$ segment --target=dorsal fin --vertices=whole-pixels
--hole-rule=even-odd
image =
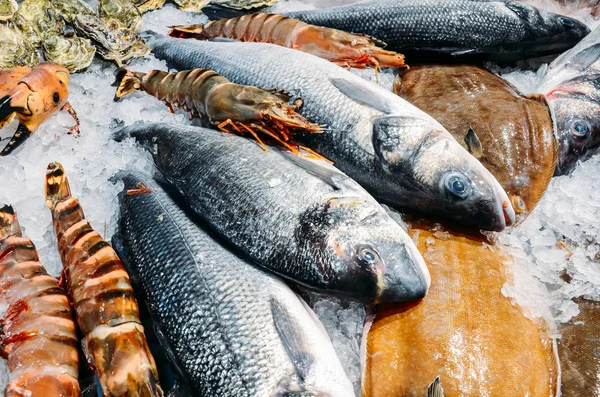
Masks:
[[[356,101],[390,115],[392,112],[391,108],[384,96],[379,92],[372,88],[371,84],[361,79],[353,81],[343,77],[331,77],[329,80],[339,91]]]
[[[483,151],[481,142],[479,138],[473,129],[470,127],[464,139],[465,144],[466,143],[468,150],[475,158],[480,159],[483,157]]]
[[[433,382],[430,385],[427,392],[427,397],[444,397],[444,393],[443,389],[441,385],[439,376],[437,376]]]

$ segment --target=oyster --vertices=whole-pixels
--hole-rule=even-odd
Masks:
[[[98,15],[103,19],[109,21],[114,21],[118,22],[120,28],[128,30],[134,33],[138,32],[142,25],[142,18],[140,12],[130,0],[100,0],[98,3]]]
[[[211,0],[210,2],[211,4],[240,10],[274,5],[279,0],[218,0]]]
[[[43,54],[46,60],[60,64],[66,68],[72,73],[84,70],[90,65],[93,60],[96,50],[89,40],[79,37],[71,37],[69,38],[58,35],[49,35],[42,43]]]
[[[0,0],[0,21],[6,21],[10,19],[17,10],[18,9],[18,5],[16,1],[17,0]]]
[[[95,15],[94,11],[90,8],[88,4],[80,0],[48,0],[54,8],[60,11],[61,17],[68,23],[73,23],[73,20],[76,15]]]
[[[164,4],[166,0],[134,0],[133,2],[137,9],[142,13],[153,10],[160,9]]]
[[[98,54],[105,59],[113,61],[120,67],[126,64],[133,59],[147,55],[151,50],[141,38],[137,38],[137,40],[130,46],[123,50],[117,51],[107,51],[103,48],[99,47],[97,49]]]
[[[0,69],[10,68],[16,66],[22,66],[26,65],[31,66],[36,66],[39,62],[39,58],[37,53],[33,46],[29,42],[18,30],[9,28],[5,25],[0,25]]]
[[[61,29],[65,24],[58,14],[59,12],[49,1],[41,0],[25,0],[21,5],[13,17],[14,22],[32,45],[39,46],[43,38],[46,34],[53,33],[60,33]]]
[[[204,7],[208,5],[212,1],[208,0],[173,0],[174,3],[181,9],[185,11],[192,12],[201,12]]]

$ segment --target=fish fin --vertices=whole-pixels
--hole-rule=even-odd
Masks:
[[[210,5],[203,8],[202,11],[210,20],[227,19],[236,18],[253,12],[248,12],[212,5]]]
[[[294,366],[296,374],[301,382],[308,377],[309,371],[314,359],[309,353],[306,345],[307,341],[304,335],[297,331],[300,327],[296,320],[289,313],[277,300],[271,299],[271,311],[275,327],[284,346],[288,355]]]
[[[304,170],[308,173],[322,180],[336,190],[340,190],[345,186],[345,182],[349,179],[346,175],[336,170],[323,166],[327,163],[320,163],[315,160],[310,160],[291,153],[286,151],[280,151],[281,154],[288,160]]]
[[[474,130],[470,128],[466,135],[464,139],[469,151],[475,158],[480,159],[483,157],[483,151],[481,142]]]
[[[393,113],[389,105],[383,96],[375,90],[372,90],[368,84],[361,84],[365,82],[361,80],[351,81],[345,78],[333,77],[329,80],[339,91],[358,102],[359,102],[388,114]],[[360,81],[360,85],[356,82]]]
[[[13,137],[9,140],[8,144],[4,147],[0,153],[0,156],[5,156],[10,154],[27,140],[32,134],[32,133],[24,124],[20,123],[16,131],[13,135]]]
[[[465,49],[463,50],[456,50],[451,52],[450,55],[454,56],[458,56],[475,54],[477,50],[473,49]]]
[[[439,376],[437,376],[433,382],[430,385],[427,392],[427,397],[444,397],[444,393],[443,389],[441,385]]]
[[[0,241],[12,235],[19,236],[21,235],[21,230],[20,225],[18,221],[17,216],[12,206],[8,205],[4,205],[0,210]]]
[[[575,66],[579,71],[583,71],[596,62],[597,62],[600,57],[600,43],[597,43],[581,51],[571,58],[568,62],[571,65]]]
[[[523,96],[526,98],[535,101],[539,102],[547,106],[548,106],[547,100],[545,95],[533,93],[534,94],[530,94]]]
[[[127,95],[136,90],[141,90],[141,80],[139,75],[140,74],[123,68],[117,70],[115,82],[111,85],[117,87],[114,98],[115,103],[123,97]]]

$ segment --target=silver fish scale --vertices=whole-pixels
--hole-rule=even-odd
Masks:
[[[153,190],[150,194],[130,195],[121,194],[120,236],[128,254],[128,265],[141,284],[145,298],[180,367],[200,395],[233,397],[256,396],[272,397],[282,384],[297,381],[293,364],[274,324],[272,302],[277,302],[301,328],[296,330],[300,336],[307,334],[304,347],[313,360],[313,369],[321,372],[306,381],[317,389],[339,388],[338,396],[352,396],[351,386],[338,361],[329,340],[312,318],[296,295],[278,279],[253,267],[225,249],[192,221],[151,178],[130,175],[124,178],[125,189],[134,189],[140,181]]]
[[[357,222],[353,215],[326,225],[313,225],[322,219],[321,211],[314,217],[309,216],[313,210],[325,211],[329,200],[352,199],[351,211],[362,211],[379,215],[369,219],[381,226],[395,227],[384,210],[366,191],[339,171],[331,168],[342,184],[338,189],[289,161],[277,150],[272,148],[266,153],[254,142],[241,137],[189,126],[173,126],[166,124],[140,125],[130,127],[134,137],[153,137],[159,151],[153,155],[159,170],[184,196],[191,207],[225,238],[258,263],[277,273],[314,288],[331,289],[331,281],[346,274],[347,268],[336,268],[329,262],[329,257],[338,258],[334,251],[320,245],[318,241],[309,231],[319,227],[324,233],[348,222]],[[352,241],[358,245],[371,237],[365,235],[362,241]],[[357,275],[355,283],[367,282]],[[319,162],[322,168],[327,163]]]
[[[301,112],[308,120],[327,126],[324,134],[313,134],[302,139],[305,144],[334,162],[336,167],[370,190],[382,190],[393,179],[407,179],[402,176],[391,176],[377,167],[373,143],[373,122],[386,113],[356,101],[334,86],[331,79],[342,79],[355,85],[358,96],[370,91],[394,113],[423,120],[428,133],[431,129],[445,130],[428,115],[384,88],[363,79],[334,64],[314,56],[275,45],[260,43],[234,43],[206,42],[161,37],[149,43],[157,57],[165,59],[170,66],[180,70],[199,68],[211,69],[235,83],[287,90],[305,101]],[[413,136],[398,136],[394,138],[401,142],[409,141],[424,131],[411,131]]]

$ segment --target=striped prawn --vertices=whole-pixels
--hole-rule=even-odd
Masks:
[[[121,69],[117,75],[115,101],[136,90],[143,91],[164,102],[172,113],[174,107],[183,109],[190,113],[190,118],[201,117],[225,132],[242,135],[250,134],[267,150],[259,134],[285,147],[295,154],[302,154],[301,149],[309,153],[309,157],[323,158],[311,150],[297,145],[292,138],[294,132],[303,131],[311,133],[322,133],[322,127],[307,120],[296,111],[302,106],[302,99],[296,98],[291,105],[292,96],[286,92],[236,84],[230,82],[222,76],[211,70],[197,69],[170,73],[154,69],[148,73],[137,72]]]
[[[168,35],[173,37],[186,38],[209,39],[219,37],[251,42],[262,42],[274,44],[306,52],[328,60],[342,66],[357,68],[376,67],[406,67],[403,55],[396,52],[385,50],[385,43],[368,36],[355,34],[336,29],[322,27],[308,24],[299,20],[276,14],[257,13],[229,19],[222,19],[210,22],[204,25],[174,26]]]
[[[6,309],[6,314],[1,322],[0,343],[2,350],[2,355],[8,359],[10,377],[6,392],[6,397],[39,397],[50,396],[77,397],[81,395],[78,380],[79,359],[77,334],[70,304],[65,291],[59,287],[58,281],[49,275],[39,260],[36,249],[31,240],[23,236],[17,216],[11,206],[4,206],[0,211],[0,306]]]
[[[63,168],[59,163],[51,163],[48,167],[46,178],[46,194],[47,204],[51,211],[58,243],[59,252],[64,266],[64,278],[74,306],[77,322],[83,336],[83,348],[90,366],[95,370],[105,397],[155,397],[164,396],[159,384],[156,365],[147,343],[130,279],[124,265],[110,245],[94,230],[86,219],[78,199],[71,195],[69,184]]]

